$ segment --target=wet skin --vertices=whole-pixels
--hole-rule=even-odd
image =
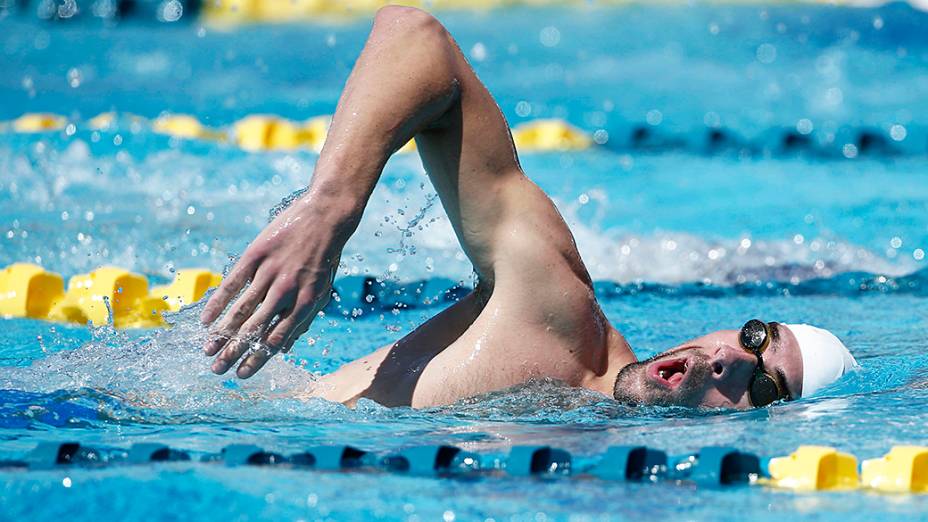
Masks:
[[[739,330],[721,330],[686,342],[646,361],[630,365],[621,371],[617,379],[616,397],[631,402],[724,408],[746,409],[752,407],[748,390],[758,359],[739,344]],[[797,342],[789,328],[775,323],[776,333],[762,356],[765,371],[778,382],[790,399],[801,397],[802,373],[802,361]]]
[[[211,339],[203,349],[213,359],[212,370],[221,375],[237,365],[236,375],[243,379],[255,374],[276,352],[289,350],[326,303],[344,243],[355,231],[388,157],[413,137],[420,157],[465,254],[473,264],[480,282],[474,292],[401,339],[349,364],[309,385],[304,397],[319,397],[351,404],[362,396],[386,405],[434,406],[517,385],[534,378],[550,378],[612,396],[619,371],[637,360],[621,333],[607,321],[596,299],[591,280],[570,231],[550,199],[522,172],[506,119],[445,28],[429,14],[412,8],[388,7],[379,11],[367,42],[345,86],[307,192],[267,226],[251,244],[204,308],[201,320],[211,326]],[[684,380],[691,393],[659,392],[687,405],[745,406],[743,378],[753,357],[722,346],[737,346],[736,334],[720,332],[701,338],[699,351],[723,367],[723,371],[698,380],[694,371]],[[802,377],[788,349],[772,356],[794,382]]]

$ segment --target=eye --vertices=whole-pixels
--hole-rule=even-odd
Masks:
[[[788,401],[793,400],[788,388],[786,379],[785,375],[781,369],[777,368],[775,372],[778,383],[778,387],[782,398]]]

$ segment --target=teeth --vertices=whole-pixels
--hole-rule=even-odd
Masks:
[[[667,371],[665,370],[660,370],[659,372],[659,376],[664,379],[667,379]]]

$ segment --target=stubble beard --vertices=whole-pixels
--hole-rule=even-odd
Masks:
[[[709,377],[711,372],[711,366],[708,361],[708,356],[694,349],[689,359],[685,379],[676,389],[670,389],[647,378],[646,372],[648,365],[671,355],[666,352],[656,355],[646,360],[630,364],[621,369],[617,375],[614,391],[614,400],[631,406],[644,405],[673,406],[698,406],[701,399],[698,392]]]

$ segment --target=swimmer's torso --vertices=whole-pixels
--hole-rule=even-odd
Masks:
[[[388,406],[409,405],[419,407],[448,404],[464,398],[510,387],[535,378],[554,378],[573,386],[585,387],[610,395],[618,368],[636,360],[624,339],[603,316],[572,240],[558,241],[557,237],[571,237],[558,230],[567,226],[544,194],[538,204],[546,206],[545,219],[518,223],[505,231],[510,237],[494,263],[492,283],[482,282],[476,291],[433,318],[399,341],[344,366],[316,383],[311,395],[350,404],[363,397]]]

